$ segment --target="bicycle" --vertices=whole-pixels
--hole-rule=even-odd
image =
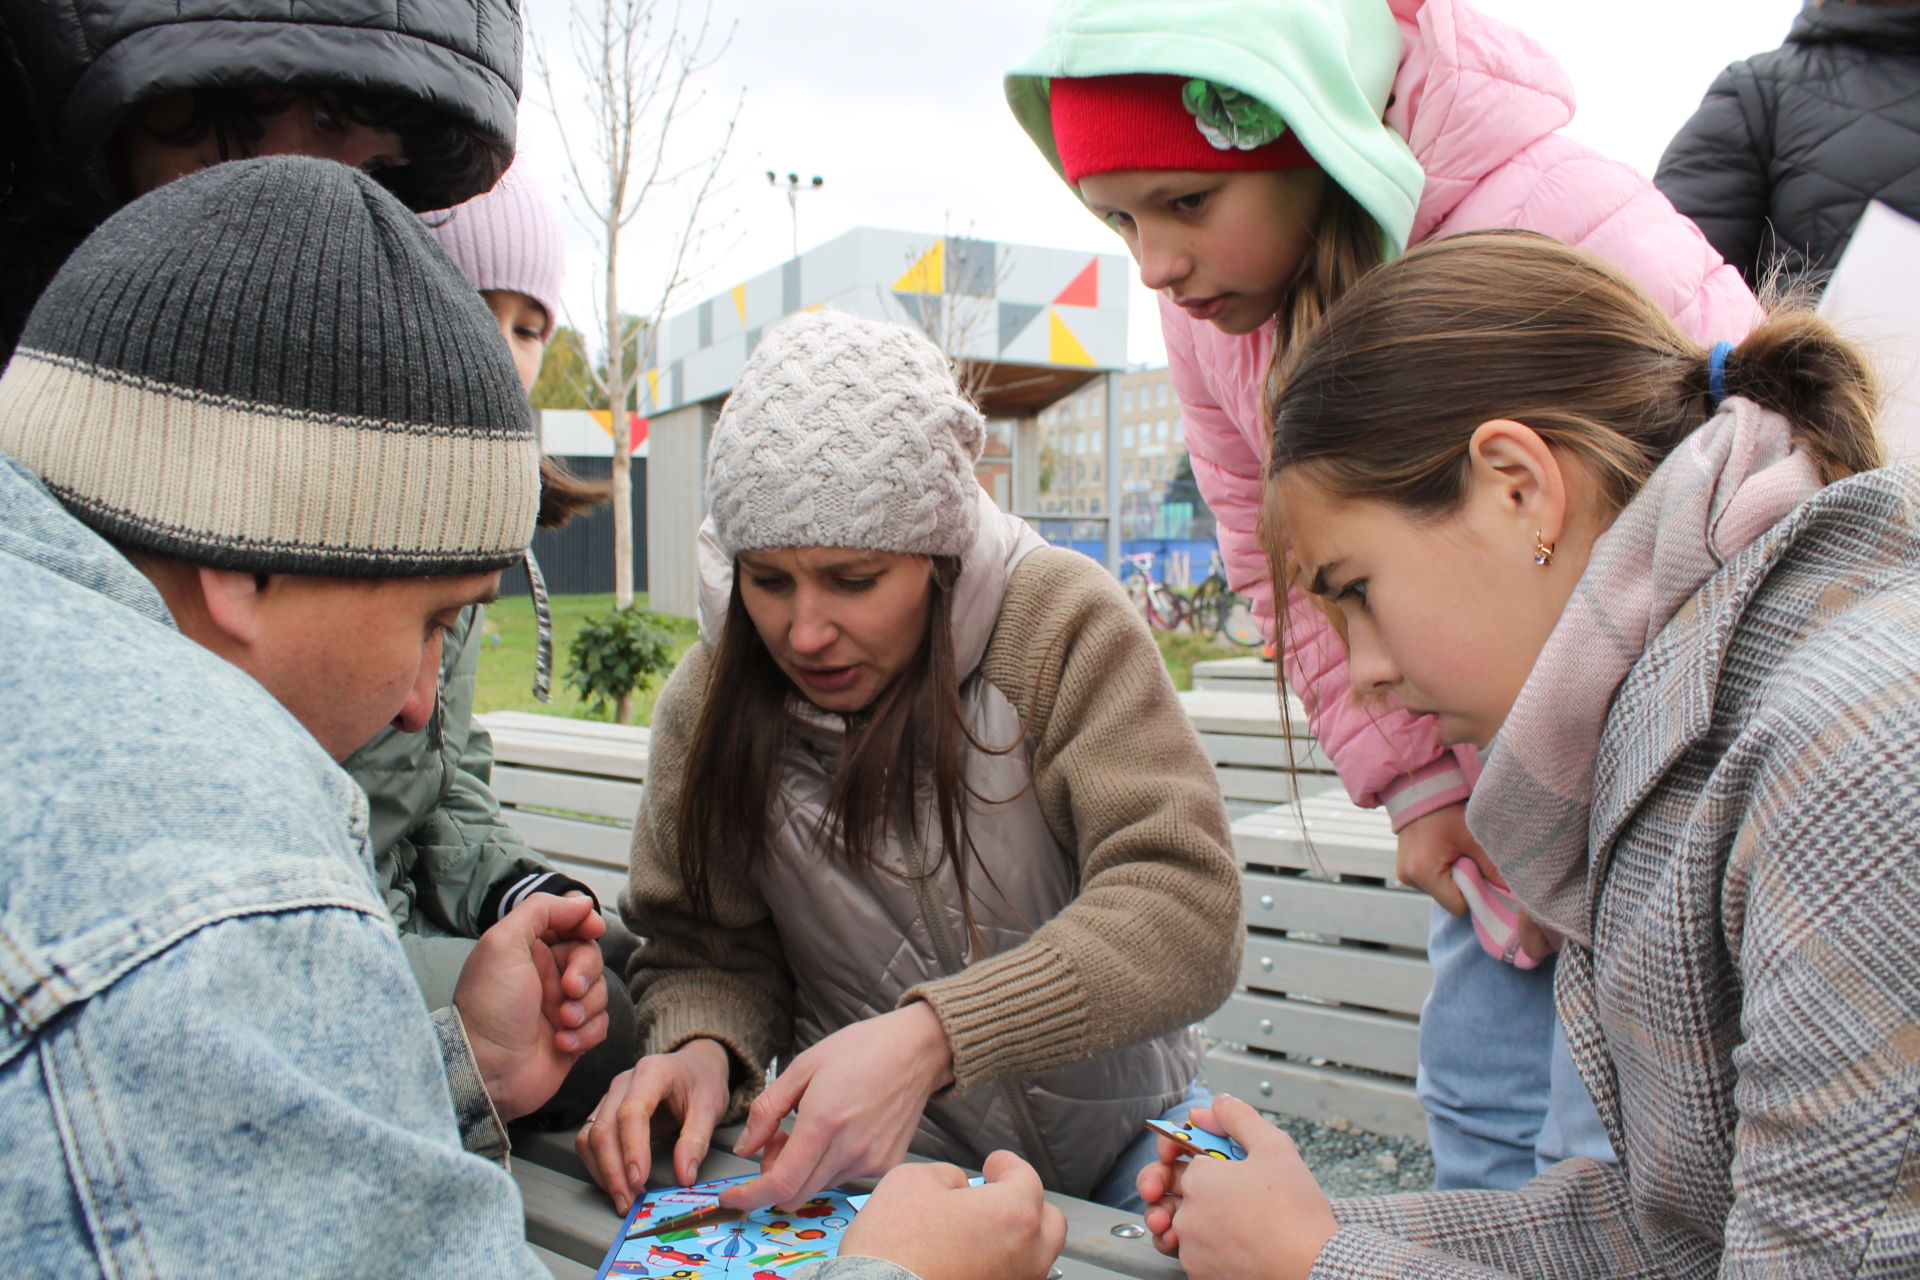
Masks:
[[[1247,599],[1232,592],[1225,574],[1223,556],[1216,550],[1211,553],[1209,573],[1195,588],[1185,603],[1187,620],[1195,634],[1211,634],[1244,648],[1251,648],[1264,644],[1264,638]]]
[[[1187,604],[1184,598],[1153,576],[1153,553],[1139,553],[1125,557],[1132,569],[1123,580],[1128,596],[1152,629],[1173,632],[1187,620]]]

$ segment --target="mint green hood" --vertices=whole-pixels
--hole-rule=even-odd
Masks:
[[[1406,246],[1424,181],[1423,171],[1403,139],[1382,121],[1403,51],[1403,38],[1385,0],[1055,0],[1041,48],[1006,75],[1006,95],[1016,117],[1057,172],[1063,172],[1052,134],[1048,99],[1050,78],[1153,73],[1203,78],[1250,93],[1275,108],[1321,167],[1375,218],[1396,254]]]

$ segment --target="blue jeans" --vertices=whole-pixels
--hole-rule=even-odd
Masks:
[[[1144,1127],[1143,1116],[1143,1126],[1139,1134],[1123,1151],[1087,1198],[1095,1202],[1135,1214],[1144,1213],[1145,1205],[1138,1195],[1135,1184],[1139,1172],[1156,1158],[1156,1136]],[[1196,1080],[1190,1084],[1184,1097],[1157,1117],[1163,1120],[1184,1122],[1192,1108],[1211,1105],[1213,1095]]]
[[[1468,915],[1456,917],[1434,906],[1428,951],[1434,981],[1421,1015],[1417,1093],[1428,1114],[1437,1189],[1515,1189],[1560,1160],[1585,1155],[1613,1163],[1611,1144],[1570,1056],[1552,999],[1553,962],[1527,972],[1499,962],[1482,950]]]

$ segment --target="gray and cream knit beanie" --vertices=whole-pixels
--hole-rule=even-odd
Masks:
[[[979,486],[972,468],[985,440],[982,415],[959,390],[947,359],[925,336],[901,325],[824,310],[794,315],[769,332],[750,357],[711,434],[706,498],[719,544],[727,554],[773,547],[823,546],[958,557],[970,550],[977,536]]]
[[[36,473],[77,518],[115,541],[194,564],[244,571],[375,577],[480,573],[519,562],[530,538],[539,493],[537,432],[513,365],[482,299],[411,213],[366,175],[331,161],[277,156],[219,165],[163,186],[110,218],[74,253],[38,301],[0,384],[0,446]]]

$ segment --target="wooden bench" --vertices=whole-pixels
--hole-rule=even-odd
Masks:
[[[626,883],[631,826],[639,805],[648,757],[649,731],[644,728],[522,712],[495,712],[475,717],[492,735],[495,761],[491,785],[507,819],[532,848],[550,857],[558,868],[591,886],[602,902],[611,906]]]
[[[589,1180],[572,1147],[572,1133],[515,1133],[512,1171],[524,1201],[528,1241],[558,1280],[591,1280],[623,1222],[606,1196]],[[1161,1256],[1138,1230],[1138,1216],[1070,1197],[1047,1196],[1067,1217],[1068,1231],[1064,1250],[1053,1270],[1063,1280],[1107,1280],[1125,1276],[1140,1280],[1175,1280],[1183,1274],[1177,1261]],[[755,1172],[757,1165],[729,1153],[739,1129],[721,1129],[699,1171],[701,1180]],[[670,1176],[670,1145],[655,1149],[653,1185],[663,1185]]]

